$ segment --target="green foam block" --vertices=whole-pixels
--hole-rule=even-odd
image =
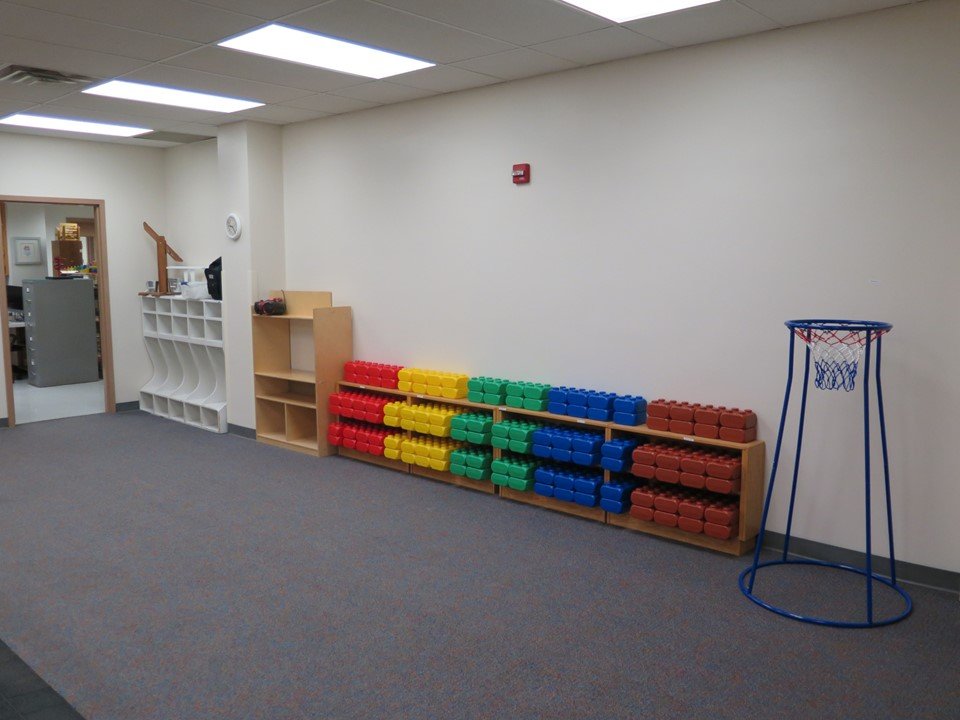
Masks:
[[[466,440],[471,443],[482,445],[490,445],[492,437],[491,433],[467,432],[466,435]],[[452,430],[451,435],[452,437]]]
[[[493,484],[498,485],[508,485],[510,478],[506,475],[501,474],[497,473],[491,473],[490,479]]]
[[[534,479],[521,479],[509,478],[507,483],[510,488],[517,491],[524,492],[532,490],[534,483]]]
[[[476,480],[486,480],[490,479],[492,474],[489,469],[466,467],[466,476],[471,479]]]
[[[547,411],[548,400],[544,399],[531,399],[525,398],[523,401],[523,408],[527,410],[540,411]]]
[[[462,476],[466,476],[468,467],[462,465],[450,463],[449,469],[450,473],[455,475]]]
[[[525,454],[529,453],[532,447],[532,443],[527,441],[510,440],[508,444],[508,450],[518,453]]]

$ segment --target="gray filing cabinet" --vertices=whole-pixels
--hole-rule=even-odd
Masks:
[[[89,280],[67,279],[62,280],[36,279],[23,281],[23,291],[25,334],[27,349],[28,379],[31,385],[43,387],[98,381],[99,377],[97,351],[95,305],[93,282]]]

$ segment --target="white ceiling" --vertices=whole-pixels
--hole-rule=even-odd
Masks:
[[[13,63],[103,78],[117,77],[257,100],[267,106],[229,115],[84,95],[69,86],[23,86],[0,83],[0,116],[20,111],[131,124],[180,133],[215,135],[219,124],[244,118],[282,125],[618,59],[920,1],[916,0],[728,0],[620,25],[554,0],[180,0],[0,0],[0,68]],[[438,66],[379,81],[282,62],[216,47],[219,40],[276,21],[429,60]]]

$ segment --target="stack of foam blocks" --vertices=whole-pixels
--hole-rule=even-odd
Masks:
[[[327,438],[329,443],[334,446],[340,446],[360,452],[377,456],[385,455],[387,443],[392,438],[400,438],[401,436],[386,428],[378,428],[358,423],[344,422],[333,422],[328,425]]]
[[[507,487],[522,492],[532,490],[534,483],[534,474],[537,467],[537,463],[518,456],[505,455],[499,459],[494,459],[491,463],[491,480],[494,484]]]
[[[530,454],[533,446],[532,437],[535,432],[542,427],[542,423],[516,419],[506,419],[491,426],[491,444],[496,448],[522,454]]]
[[[467,442],[478,445],[491,445],[492,435],[493,417],[491,413],[481,412],[467,412],[450,418],[450,437],[456,440]]]
[[[632,452],[633,463],[629,471],[636,477],[647,480],[657,480],[663,483],[678,484],[691,489],[702,489],[721,494],[739,493],[741,486],[742,463],[741,458],[717,451],[710,451],[682,446],[670,443],[653,441],[637,447]]]
[[[661,399],[647,403],[647,425],[651,430],[667,431],[686,435],[744,443],[755,440],[757,433],[757,415],[751,410],[746,410]]]
[[[363,361],[350,361],[344,364],[344,380],[348,382],[389,389],[398,389],[398,373],[403,366]]]
[[[420,368],[402,368],[397,372],[398,382],[397,387],[401,391],[447,399],[458,399],[467,397],[468,387],[467,389],[468,378],[467,374]]]
[[[632,491],[630,498],[632,504],[629,511],[631,516],[641,521],[652,522],[669,527],[675,527],[694,534],[702,533],[717,539],[727,540],[736,536],[738,529],[739,508],[734,500],[713,499],[706,497],[701,493],[646,484],[638,487]]]
[[[584,466],[595,466],[600,464],[601,458],[601,448],[604,442],[604,434],[597,432],[585,432],[557,426],[544,426],[534,431],[531,435],[532,446],[531,451],[535,456],[559,462],[571,462]]]
[[[400,460],[405,463],[439,471],[449,471],[451,454],[461,447],[460,443],[447,439],[442,439],[427,437],[410,437],[403,439],[400,443]]]
[[[536,411],[546,411],[548,403],[547,397],[551,388],[549,384],[523,381],[511,381],[506,384],[504,402],[507,407]]]
[[[550,464],[538,466],[534,474],[534,483],[533,488],[536,493],[548,497],[552,497],[560,501],[573,502],[588,507],[596,507],[601,502],[601,494],[604,483],[602,472],[579,471],[566,466]]]
[[[378,424],[383,424],[385,407],[395,401],[391,397],[355,392],[342,391],[328,396],[328,409],[330,413],[342,417]]]
[[[612,393],[580,388],[564,387],[552,387],[547,394],[547,409],[550,413],[605,422],[612,421],[618,424],[633,426],[642,424],[646,421],[647,405],[646,401],[642,396],[619,395]]]
[[[492,470],[493,454],[491,450],[461,446],[450,453],[450,461],[449,472],[455,475],[478,481],[486,481],[491,479]]]

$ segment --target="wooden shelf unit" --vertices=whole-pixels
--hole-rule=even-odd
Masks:
[[[288,313],[280,316],[253,315],[254,384],[257,439],[262,442],[311,455],[329,455],[331,451],[326,439],[329,419],[326,412],[317,413],[318,399],[322,397],[324,403],[340,375],[343,364],[352,357],[352,312],[350,307],[333,307],[331,292],[284,291]],[[292,339],[298,331],[302,334],[309,332],[313,342],[312,361],[315,366],[311,370],[293,367]],[[271,291],[270,297],[281,296],[280,291]]]
[[[502,498],[669,539],[733,555],[741,555],[753,549],[761,518],[764,486],[765,444],[759,440],[747,443],[738,443],[652,430],[645,425],[629,426],[502,406],[493,406],[460,399],[454,400],[343,381],[336,383],[339,389],[364,391],[397,397],[409,404],[431,402],[491,412],[495,423],[511,417],[534,418],[546,422],[574,427],[586,426],[602,431],[606,440],[626,436],[675,441],[679,443],[726,450],[733,456],[738,454],[742,463],[741,490],[739,494],[739,527],[737,536],[726,541],[636,519],[628,514],[607,513],[600,508],[591,508],[542,496],[532,492],[519,492],[507,487],[498,487],[487,481],[483,482],[357,452],[341,447],[338,452],[342,456],[368,462],[455,485],[497,495]],[[327,399],[318,397],[323,415]],[[500,458],[502,451],[492,447],[494,458]],[[400,433],[413,437],[416,433],[396,429]],[[611,479],[610,471],[603,471],[605,482]]]

